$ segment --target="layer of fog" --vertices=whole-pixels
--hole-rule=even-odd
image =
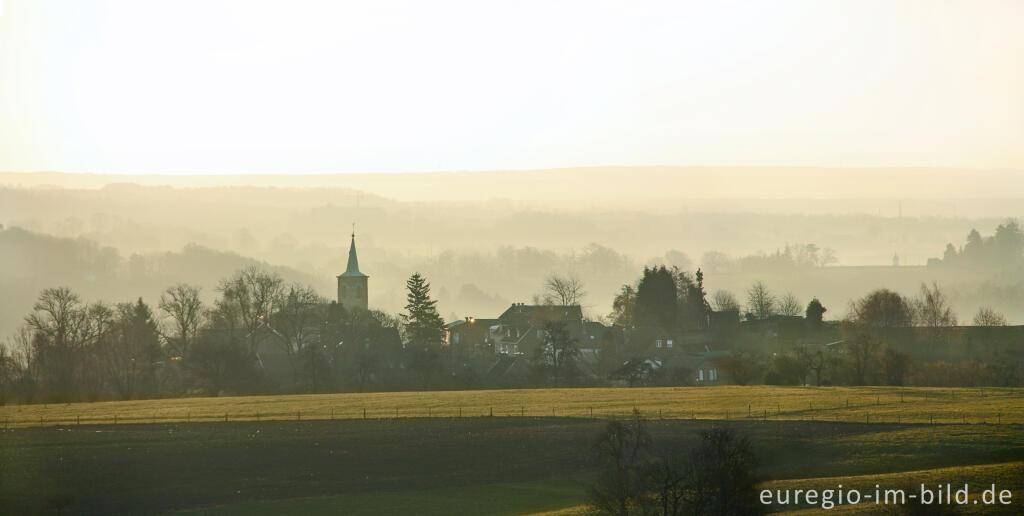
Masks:
[[[0,255],[0,286],[4,291],[0,315],[0,335],[7,335],[30,308],[39,289],[63,284],[79,290],[85,298],[123,301],[141,296],[153,304],[163,288],[179,280],[199,284],[212,299],[218,279],[253,260],[277,267],[287,278],[314,286],[325,297],[334,298],[334,276],[344,270],[352,225],[355,221],[361,269],[370,276],[370,305],[395,313],[404,306],[404,280],[416,270],[431,280],[444,317],[493,316],[513,302],[530,302],[549,274],[575,274],[585,281],[587,310],[594,318],[608,313],[613,296],[622,284],[636,280],[645,264],[664,263],[692,270],[704,264],[703,255],[713,250],[734,257],[774,254],[789,244],[811,244],[834,250],[836,262],[825,268],[776,269],[761,267],[706,269],[707,290],[727,289],[742,299],[749,284],[761,279],[780,294],[792,292],[805,303],[816,295],[831,309],[827,316],[841,317],[849,300],[881,285],[913,295],[922,282],[937,281],[951,290],[954,307],[966,322],[981,304],[999,307],[1013,323],[1024,320],[1019,311],[1022,279],[1016,275],[993,278],[984,271],[955,271],[922,267],[930,257],[940,257],[947,243],[961,244],[972,227],[987,235],[1008,216],[1018,215],[1024,204],[1005,199],[965,200],[871,198],[865,199],[683,199],[697,192],[673,191],[654,182],[646,188],[665,197],[663,201],[580,199],[592,186],[587,182],[563,193],[575,201],[503,200],[498,197],[516,192],[477,188],[480,201],[443,200],[459,176],[435,178],[416,201],[403,201],[351,188],[212,187],[194,188],[116,184],[98,188],[0,187],[0,223],[8,229]],[[964,215],[970,206],[988,206],[980,215]],[[46,240],[47,235],[73,241]],[[890,267],[896,255],[901,267]],[[15,226],[28,232],[10,233]]]

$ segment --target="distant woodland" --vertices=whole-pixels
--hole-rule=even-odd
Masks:
[[[501,192],[487,192],[479,201],[449,200],[400,201],[346,188],[209,187],[189,188],[115,184],[96,189],[0,187],[0,240],[0,282],[5,292],[0,305],[0,335],[10,334],[41,288],[67,284],[87,298],[113,300],[140,296],[151,302],[167,284],[183,281],[212,287],[216,279],[250,263],[266,264],[288,279],[310,285],[331,298],[334,276],[344,271],[349,234],[355,225],[363,267],[370,276],[370,305],[393,312],[403,306],[405,278],[417,269],[431,279],[444,318],[490,317],[513,302],[531,302],[548,274],[574,274],[587,283],[589,295],[581,301],[593,319],[610,313],[613,294],[643,265],[665,264],[687,270],[704,267],[710,290],[743,291],[755,280],[805,299],[817,297],[830,306],[839,306],[877,286],[912,294],[922,282],[937,281],[950,292],[952,306],[963,315],[982,305],[993,305],[1014,322],[1023,322],[1024,276],[1015,267],[993,269],[989,263],[972,259],[977,239],[991,237],[1006,217],[898,216],[930,205],[933,212],[958,203],[951,201],[833,201],[833,213],[823,200],[785,201],[702,200],[624,201],[514,201],[501,198]],[[931,258],[949,266],[925,267]],[[964,259],[950,258],[950,245],[958,257],[962,247]]]

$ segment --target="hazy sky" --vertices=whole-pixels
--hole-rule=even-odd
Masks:
[[[610,165],[743,165],[1024,167],[1024,1],[837,1],[507,2],[176,1],[0,0],[0,170],[190,173],[470,170]]]

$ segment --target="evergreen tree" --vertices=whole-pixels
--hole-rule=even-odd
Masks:
[[[417,272],[408,279],[406,284],[408,289],[406,311],[402,316],[405,325],[408,343],[413,347],[428,349],[436,349],[442,344],[444,333],[444,323],[436,308],[437,301],[430,298],[430,286],[424,277]]]
[[[405,324],[407,340],[407,349],[410,354],[410,367],[419,373],[424,384],[429,383],[429,378],[440,369],[440,349],[444,335],[444,323],[436,308],[437,301],[430,298],[430,285],[417,271],[406,281],[408,290],[406,312],[402,317]]]
[[[663,266],[650,268],[646,267],[637,288],[635,314],[635,321],[638,326],[658,326],[668,329],[674,329],[676,325],[678,312],[677,308],[678,304],[676,280],[672,273]]]
[[[823,315],[827,310],[817,298],[813,298],[807,306],[805,313],[806,320],[809,326],[816,329],[821,327],[822,323]]]

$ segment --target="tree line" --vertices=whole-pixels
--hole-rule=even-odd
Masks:
[[[166,288],[153,308],[140,299],[115,305],[86,301],[66,287],[44,289],[7,346],[0,346],[0,400],[63,401],[220,394],[487,387],[492,385],[480,375],[497,359],[494,349],[468,349],[447,345],[445,328],[428,280],[417,272],[406,281],[407,303],[402,314],[348,308],[322,298],[311,286],[287,282],[274,272],[250,265],[217,282],[212,302],[205,302],[201,286],[179,283]],[[649,350],[625,347],[612,336],[616,332],[655,327],[671,332],[712,334],[715,348],[732,351],[716,363],[731,383],[820,384],[1020,385],[1019,359],[1000,348],[938,360],[927,358],[937,343],[977,337],[972,346],[980,346],[1006,319],[991,308],[981,308],[972,321],[978,331],[964,332],[938,284],[924,285],[913,299],[881,288],[851,303],[846,318],[825,322],[826,308],[816,298],[804,305],[793,294],[776,295],[761,281],[749,287],[744,305],[729,291],[707,292],[702,269],[690,273],[677,267],[649,266],[634,283],[622,286],[605,321],[611,329],[589,346],[597,349],[595,369],[589,374],[581,373],[582,347],[564,321],[548,321],[540,327],[540,344],[527,359],[531,369],[529,385],[601,385],[621,379],[623,364],[643,362]],[[586,295],[585,285],[574,276],[549,275],[537,302],[555,305],[580,305]],[[640,377],[630,371],[629,385],[692,385],[692,371],[663,370]],[[291,371],[286,377],[269,377],[267,369]]]

